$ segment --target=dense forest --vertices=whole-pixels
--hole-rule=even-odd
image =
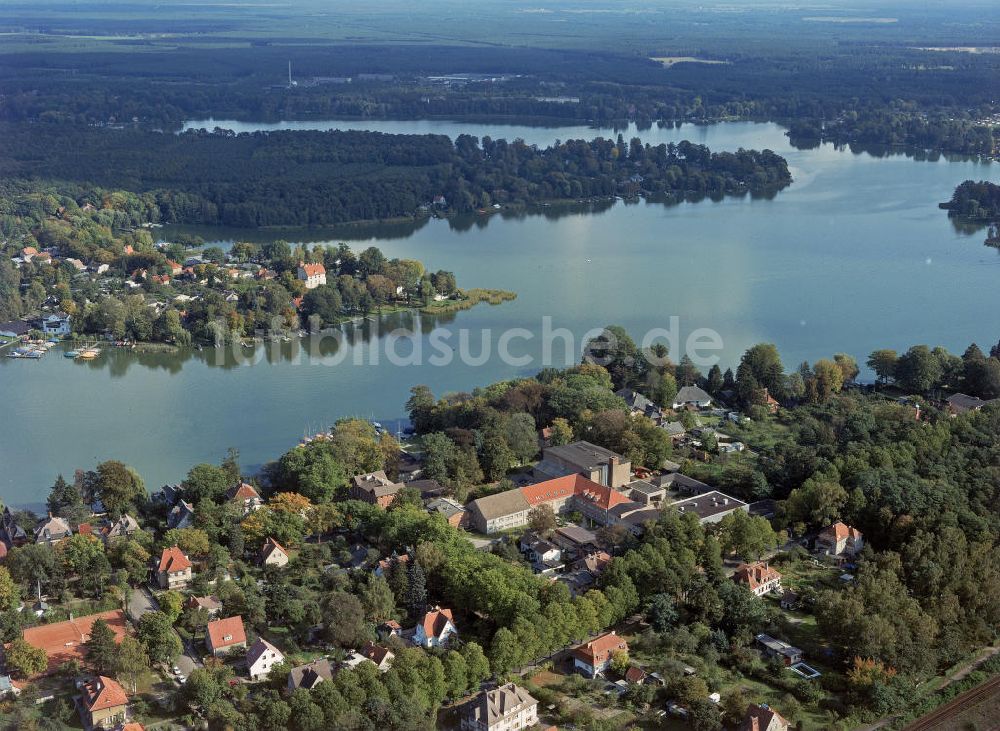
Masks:
[[[967,180],[957,186],[950,200],[939,205],[949,211],[948,215],[965,217],[972,220],[988,223],[994,223],[1000,221],[1000,185],[987,181],[978,181]]]
[[[411,216],[423,210],[466,212],[499,204],[520,206],[556,200],[647,194],[672,203],[690,197],[775,193],[792,181],[785,160],[769,150],[711,153],[706,147],[685,142],[653,147],[634,140],[574,140],[541,150],[522,142],[460,136],[454,141],[439,135],[392,135],[370,132],[278,132],[266,133],[188,132],[177,136],[133,129],[113,131],[79,126],[39,125],[6,125],[0,132],[7,141],[0,155],[0,175],[74,181],[149,194],[159,214],[152,220],[241,226],[316,225]]]
[[[845,43],[824,49],[739,45],[707,54],[720,64],[680,63],[667,69],[647,56],[568,50],[351,45],[341,49],[315,46],[234,48],[147,49],[134,56],[115,52],[30,54],[0,54],[0,80],[6,93],[0,101],[0,119],[15,122],[135,123],[175,130],[184,119],[225,118],[256,120],[355,118],[417,118],[512,119],[601,124],[706,122],[730,119],[774,120],[790,126],[795,140],[827,139],[836,142],[910,146],[986,156],[996,153],[997,139],[987,119],[998,110],[990,92],[999,64],[992,55],[933,51],[877,44]],[[482,74],[489,78],[446,86],[428,81],[434,74]],[[278,83],[289,58],[303,83],[289,89]],[[351,79],[350,83],[308,83],[312,77]],[[71,76],[51,73],[59,68],[75,68]]]

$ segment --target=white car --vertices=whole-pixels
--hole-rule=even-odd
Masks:
[[[175,665],[172,668],[172,670],[173,674],[178,676],[181,675],[181,671],[179,667]]]

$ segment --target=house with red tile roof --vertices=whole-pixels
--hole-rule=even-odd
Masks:
[[[413,643],[426,648],[437,647],[445,645],[453,635],[459,634],[454,623],[452,611],[435,606],[432,610],[426,612],[418,622],[413,637]]]
[[[193,577],[192,564],[186,555],[180,550],[177,545],[163,549],[157,569],[157,582],[160,588],[173,590],[186,588],[190,583]]]
[[[288,564],[289,558],[287,551],[274,539],[269,537],[265,542],[258,557],[258,563],[262,566],[269,566],[282,567]]]
[[[788,731],[790,724],[781,714],[765,705],[750,705],[737,731]]]
[[[612,631],[571,649],[575,669],[588,677],[593,678],[606,670],[609,666],[615,653],[620,652],[628,652],[628,645],[625,639]]]
[[[542,505],[550,505],[556,513],[578,510],[598,525],[609,525],[624,521],[627,516],[643,509],[643,505],[634,501],[618,490],[598,483],[578,473],[573,473],[534,484],[487,496],[471,502],[467,505],[470,521],[476,529],[487,534],[520,527],[527,525],[530,511]]]
[[[247,638],[241,615],[209,622],[206,629],[206,645],[209,651],[215,656],[220,656],[238,648],[247,648]]]
[[[29,628],[22,630],[22,637],[29,645],[46,650],[48,661],[47,672],[52,672],[65,662],[72,660],[83,663],[87,654],[85,644],[89,640],[93,623],[102,618],[114,632],[116,641],[120,642],[127,632],[127,622],[124,612],[118,609]]]
[[[842,558],[851,558],[859,554],[864,545],[862,533],[857,529],[839,521],[819,532],[816,542],[816,550],[827,556]]]
[[[300,262],[297,269],[297,278],[305,283],[305,289],[313,289],[319,286],[326,284],[326,271],[323,264],[309,264],[304,262]]]
[[[223,605],[216,596],[190,596],[184,605],[191,609],[204,609],[210,617],[217,615],[221,610]]]
[[[241,507],[245,515],[254,510],[258,509],[263,505],[263,501],[256,489],[252,485],[242,482],[230,489],[227,493],[227,499]]]
[[[127,719],[128,711],[128,697],[121,685],[111,678],[104,676],[98,676],[83,684],[81,688],[82,694],[79,699],[80,716],[85,729],[113,729],[116,725],[124,723]]]
[[[781,590],[781,574],[776,570],[772,568],[765,562],[757,562],[750,564],[743,564],[738,567],[733,577],[734,581],[747,587],[755,596],[760,597],[770,592]]]

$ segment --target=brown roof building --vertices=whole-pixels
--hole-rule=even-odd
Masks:
[[[624,638],[612,631],[574,648],[571,652],[574,662],[574,668],[591,678],[595,677],[606,669],[610,665],[614,652],[628,652],[628,645]]]
[[[394,483],[389,479],[384,471],[380,470],[375,472],[357,475],[352,478],[349,494],[351,498],[363,501],[386,509],[393,501],[397,492],[404,486],[400,483]]]
[[[186,588],[193,578],[192,563],[177,545],[163,549],[157,570],[157,582],[160,588],[173,590]]]

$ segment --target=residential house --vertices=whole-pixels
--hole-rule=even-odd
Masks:
[[[479,693],[463,710],[460,728],[464,731],[517,731],[530,728],[538,723],[538,701],[526,691],[513,683],[508,683],[495,689]]]
[[[651,479],[652,484],[662,487],[667,490],[690,496],[698,495],[712,491],[713,488],[710,485],[676,471],[666,473]]]
[[[645,683],[648,676],[645,670],[634,665],[631,665],[626,671],[624,675],[624,679],[627,683],[636,685]]]
[[[176,528],[179,529],[191,527],[193,525],[194,509],[192,505],[181,498],[178,503],[174,506],[168,514],[167,522],[168,528],[172,529]]]
[[[186,588],[193,579],[192,563],[186,555],[180,550],[178,545],[163,549],[157,570],[157,583],[161,589],[177,590]]]
[[[662,421],[663,416],[662,409],[643,395],[628,388],[624,388],[614,393],[624,399],[632,414],[638,414],[648,417],[658,424]]]
[[[429,501],[426,505],[426,509],[429,513],[442,515],[451,526],[457,528],[463,527],[467,522],[468,518],[466,509],[456,501],[450,498],[442,497]]]
[[[227,493],[227,499],[231,502],[241,507],[245,515],[263,506],[263,501],[259,494],[253,486],[245,482],[241,482],[230,489]]]
[[[677,410],[683,408],[692,407],[697,409],[708,408],[712,402],[712,397],[700,387],[694,385],[681,387],[675,397],[671,408]]]
[[[206,630],[206,646],[211,654],[218,657],[239,648],[247,648],[247,639],[243,622],[241,615],[208,622]]]
[[[386,640],[390,637],[402,637],[402,626],[395,620],[387,620],[375,628],[380,639]]]
[[[662,424],[662,428],[666,431],[672,442],[675,445],[683,439],[686,433],[686,429],[681,421],[669,421]]]
[[[404,486],[400,483],[391,482],[383,470],[374,472],[353,476],[349,490],[349,494],[351,498],[363,501],[373,505],[377,505],[382,508],[386,508],[391,504],[399,490]]]
[[[204,609],[207,613],[209,617],[214,617],[222,610],[223,606],[220,600],[214,596],[190,596],[185,603],[186,607],[192,609]]]
[[[787,667],[802,661],[803,651],[783,641],[762,633],[755,636],[756,643],[760,646],[763,653],[766,657],[780,659]]]
[[[293,668],[289,673],[287,686],[290,691],[300,688],[310,690],[316,687],[320,682],[333,680],[334,668],[326,658]]]
[[[743,719],[736,731],[789,731],[791,725],[780,713],[766,705],[750,705]]]
[[[375,576],[382,577],[387,575],[392,569],[395,564],[404,564],[408,563],[410,559],[409,555],[404,553],[400,555],[393,554],[392,556],[382,559],[380,559],[373,572]]]
[[[21,688],[14,682],[9,674],[0,674],[0,699],[19,696],[21,692]]]
[[[119,519],[103,527],[100,532],[102,540],[106,543],[113,539],[118,538],[128,537],[139,531],[140,527],[136,519],[128,514],[123,514]]]
[[[35,543],[46,543],[51,546],[63,540],[72,536],[72,531],[68,523],[65,519],[53,516],[49,513],[48,518],[42,521],[37,527],[34,532],[34,539]]]
[[[743,564],[738,567],[732,578],[737,583],[746,586],[755,596],[760,597],[768,593],[781,590],[781,574],[776,570],[772,568],[765,562],[757,562],[750,564]]]
[[[579,473],[592,481],[608,487],[617,488],[625,485],[631,480],[631,463],[620,455],[609,450],[586,441],[578,441],[566,445],[547,447],[543,450],[543,459],[534,467],[535,475],[544,480]]]
[[[971,411],[979,411],[986,405],[997,400],[987,401],[962,393],[956,393],[945,399],[945,406],[950,415],[955,416],[967,413]]]
[[[258,557],[258,564],[262,566],[267,566],[284,567],[289,561],[289,557],[287,551],[274,539],[269,537],[265,542]]]
[[[22,320],[16,320],[14,321],[0,322],[0,336],[10,338],[17,338],[29,334],[32,328],[30,324]]]
[[[573,557],[581,555],[596,548],[598,541],[596,534],[585,528],[572,524],[555,529],[551,538],[552,542],[567,552]]]
[[[689,498],[671,503],[669,507],[683,513],[694,513],[702,525],[720,522],[725,516],[738,510],[749,512],[749,505],[738,499],[715,490],[711,491]]]
[[[780,600],[780,607],[784,610],[793,610],[798,608],[800,604],[800,597],[796,592],[789,590],[785,590]]]
[[[595,678],[609,667],[614,653],[619,651],[628,652],[628,645],[624,638],[611,631],[572,649],[571,654],[573,659],[574,669],[591,678]]]
[[[80,716],[85,729],[113,729],[118,725],[126,722],[128,714],[128,697],[121,685],[111,678],[104,676],[98,676],[82,684],[81,689],[82,693],[79,699]]]
[[[435,606],[434,608],[424,614],[417,624],[413,638],[413,643],[426,648],[445,646],[452,636],[458,633],[457,629],[454,623],[452,611]]]
[[[599,576],[608,566],[612,558],[610,554],[602,550],[597,550],[589,553],[580,558],[574,566],[575,569],[587,571],[595,577]]]
[[[534,563],[540,563],[548,561],[557,561],[561,559],[561,549],[553,543],[547,540],[542,538],[530,530],[522,536],[519,542],[519,548],[521,552],[527,555],[528,559]]]
[[[369,642],[358,652],[367,660],[375,664],[380,672],[385,672],[389,670],[395,657],[394,653],[386,647]]]
[[[297,278],[305,283],[305,289],[312,289],[326,284],[326,270],[323,264],[309,264],[304,262],[300,262],[297,269]]]
[[[282,652],[272,644],[262,638],[258,638],[247,652],[246,661],[249,677],[254,680],[261,680],[267,677],[273,667],[283,662],[285,658]]]
[[[864,544],[862,533],[858,530],[840,521],[820,531],[816,541],[816,550],[824,555],[841,558],[852,558],[861,552]]]
[[[75,617],[65,621],[35,626],[22,630],[22,638],[31,646],[45,650],[48,661],[47,673],[53,672],[68,661],[84,662],[86,654],[86,643],[90,637],[92,626],[99,619],[104,620],[114,632],[116,641],[120,642],[127,632],[128,624],[123,610],[117,609],[80,617]]]
[[[71,334],[71,316],[64,312],[56,312],[43,315],[40,321],[40,329],[46,336],[59,336]]]

